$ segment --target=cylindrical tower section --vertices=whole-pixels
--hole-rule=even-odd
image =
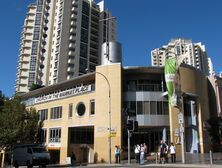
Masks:
[[[122,47],[120,43],[116,42],[106,42],[102,44],[101,55],[101,65],[105,65],[113,63],[121,63],[122,61]]]

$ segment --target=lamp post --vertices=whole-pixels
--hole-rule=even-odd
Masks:
[[[109,119],[108,123],[109,123],[107,130],[108,129],[109,136],[108,137],[108,150],[109,164],[111,164],[111,135],[110,137],[111,133],[111,125],[112,127],[111,122],[111,87],[108,79],[104,74],[100,72],[94,71],[94,73],[101,75],[105,80],[107,82],[109,90],[108,94],[109,100],[109,104],[108,111],[109,109],[108,114],[108,121]],[[90,70],[86,69],[86,73],[87,72]]]
[[[94,72],[102,76],[106,81],[108,85],[109,89],[109,95],[108,93],[109,99],[109,106],[108,110],[109,109],[108,113],[109,117],[108,115],[109,119],[109,123],[108,132],[109,132],[108,139],[109,148],[108,153],[109,160],[109,164],[111,164],[111,135],[110,137],[111,133],[111,89],[109,81],[105,75],[99,72],[96,71]]]

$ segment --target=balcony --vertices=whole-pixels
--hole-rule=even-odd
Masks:
[[[70,24],[72,28],[76,29],[77,28],[77,24],[76,23],[77,19],[73,19],[71,22],[71,24]]]
[[[75,56],[75,52],[73,51],[69,51],[68,54],[68,56],[73,57]]]
[[[71,28],[70,29],[70,34],[75,35],[76,35],[76,28],[75,30],[76,26],[75,28],[73,27]]]
[[[71,35],[69,39],[71,43],[72,42],[75,43],[75,36],[73,35]]]
[[[78,8],[78,2],[74,1],[72,1],[72,5],[73,7]]]
[[[75,44],[74,43],[70,43],[69,45],[69,49],[73,51],[75,51]]]
[[[68,60],[68,64],[74,65],[74,59],[70,58]]]
[[[67,70],[67,72],[74,72],[74,67],[68,67]]]

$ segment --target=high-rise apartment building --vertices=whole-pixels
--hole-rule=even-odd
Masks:
[[[23,93],[28,91],[32,84],[37,84],[46,86],[61,82],[86,73],[86,69],[94,72],[96,65],[100,65],[100,55],[102,43],[109,41],[116,41],[116,21],[110,12],[104,10],[104,0],[97,4],[92,0],[37,0],[37,2],[29,6],[22,33],[20,53],[19,54],[18,66],[16,84],[16,93]]]
[[[168,44],[163,46],[160,48],[155,49],[151,51],[151,60],[152,66],[164,66],[165,64],[165,59],[168,57],[174,56],[177,58],[178,62],[182,62],[191,65],[195,67],[201,71],[206,75],[210,74],[209,73],[208,57],[205,48],[205,46],[200,43],[194,43],[193,44],[191,40],[183,39],[172,39]]]

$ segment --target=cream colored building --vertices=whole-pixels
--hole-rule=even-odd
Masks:
[[[116,41],[116,20],[109,11],[104,11],[104,0],[97,4],[92,0],[35,0],[37,1],[29,6],[21,37],[21,42],[15,87],[16,93],[23,93],[28,92],[32,84],[37,84],[47,86],[51,85],[85,74],[87,69],[90,71],[94,71],[96,66],[100,64],[101,60],[100,55],[102,44],[106,41]]]
[[[192,66],[198,69],[204,73],[205,75],[209,75],[209,67],[211,71],[213,69],[211,62],[209,62],[207,53],[205,47],[201,42],[197,43],[192,43],[192,41],[193,40],[177,38],[179,39],[171,39],[169,43],[159,48],[157,48],[151,51],[151,62],[152,66],[164,66],[165,64],[165,59],[168,57],[174,56],[179,60],[177,61],[182,62]]]
[[[71,155],[72,150],[75,154],[78,162],[86,162],[90,163],[99,162],[108,162],[109,158],[110,146],[111,148],[111,160],[114,161],[114,146],[118,145],[123,149],[122,158],[126,159],[127,153],[127,132],[126,127],[127,117],[126,110],[130,115],[130,119],[137,120],[139,124],[139,130],[131,134],[131,147],[138,143],[147,143],[149,152],[157,152],[158,148],[159,142],[163,137],[163,130],[166,130],[166,140],[168,143],[173,142],[177,145],[177,154],[180,155],[180,140],[178,136],[178,114],[179,110],[175,108],[169,108],[166,93],[163,68],[157,67],[122,67],[119,63],[101,66],[97,66],[95,72],[86,74],[58,84],[42,88],[22,95],[22,98],[27,107],[35,107],[40,114],[40,118],[43,122],[42,133],[40,139],[44,142],[51,154],[51,157],[54,163],[66,163],[66,158]],[[201,153],[208,152],[210,148],[209,137],[203,123],[210,118],[207,82],[207,79],[201,72],[190,66],[183,65],[180,69],[183,98],[183,106],[182,113],[184,114],[186,151],[190,153]]]

